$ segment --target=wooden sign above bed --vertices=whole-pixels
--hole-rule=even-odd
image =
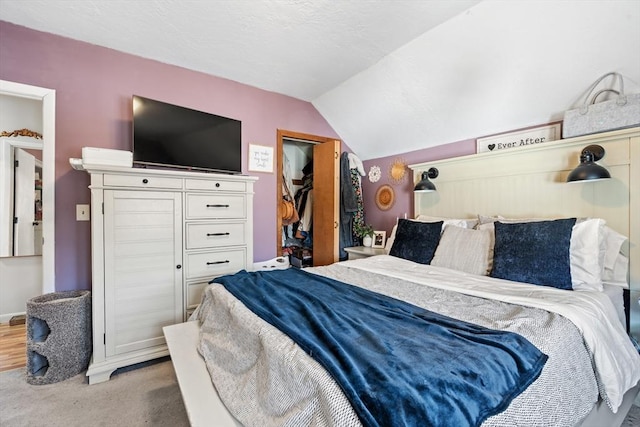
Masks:
[[[502,150],[523,147],[531,145],[554,141],[561,138],[561,122],[553,124],[531,128],[479,138],[476,141],[477,149],[477,153],[488,152],[497,152]]]

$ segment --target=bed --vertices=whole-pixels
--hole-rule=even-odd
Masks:
[[[390,254],[309,269],[296,273],[333,280],[404,302],[438,316],[521,337],[547,358],[536,374],[524,381],[525,386],[489,409],[478,408],[479,417],[468,419],[469,425],[619,425],[638,392],[640,357],[625,332],[626,317],[621,303],[623,287],[637,283],[637,230],[631,219],[638,209],[633,186],[639,139],[637,129],[546,144],[496,156],[482,155],[412,166],[417,177],[432,165],[456,178],[438,181],[438,194],[415,196],[415,221],[399,221]],[[308,341],[297,343],[275,326],[268,314],[258,317],[253,306],[230,282],[209,286],[192,322],[165,328],[165,334],[192,425],[376,425],[376,416],[399,425],[406,424],[397,402],[379,401],[373,420],[363,415],[362,403],[354,402],[361,395],[327,373],[336,368],[325,360],[312,358]],[[509,236],[516,234],[537,235],[540,227],[550,236],[565,236],[562,244],[571,254],[562,266],[553,266],[563,284],[580,276],[583,285],[589,282],[589,266],[577,274],[578,261],[571,263],[578,228],[588,226],[603,230],[605,223],[614,234],[629,237],[613,245],[611,260],[620,256],[630,261],[624,282],[602,287],[602,276],[594,288],[570,290],[515,281],[505,263],[515,251]],[[609,162],[605,164],[615,179],[596,188],[571,188],[560,184],[582,147],[595,140],[606,147]],[[451,257],[450,252],[464,251],[440,240],[446,233],[448,242],[461,242],[459,234],[478,233],[473,245],[491,235],[494,252],[466,263]],[[516,195],[505,203],[502,193],[487,192],[487,185],[507,177],[525,197]],[[415,251],[415,239],[406,239],[406,231],[422,236],[437,235],[435,246],[431,244],[430,265],[420,261],[429,244]],[[454,412],[467,416],[476,400],[461,397]],[[473,195],[460,202],[446,200],[460,190]],[[242,280],[272,280],[258,273],[242,273]],[[508,272],[494,277],[478,273],[477,268]],[[449,425],[440,413],[429,421],[432,425]],[[485,185],[477,187],[480,172]],[[271,275],[292,274],[286,271],[264,274]],[[596,239],[597,246],[606,241],[605,237]],[[433,405],[423,416],[432,416]],[[467,221],[466,227],[451,221]],[[561,244],[553,240],[549,250]],[[438,387],[431,387],[439,400]],[[347,309],[343,321],[350,322]],[[472,220],[482,223],[467,227]],[[303,279],[288,277],[289,282]]]

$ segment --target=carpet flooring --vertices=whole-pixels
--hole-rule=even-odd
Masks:
[[[126,368],[115,372],[110,381],[89,386],[87,377],[83,373],[64,381],[47,385],[30,385],[25,381],[26,373],[24,368],[0,373],[0,427],[49,427],[102,426],[106,427],[133,426],[169,426],[174,427],[189,426],[188,420],[171,361],[165,358],[156,363],[147,363],[136,369]]]
[[[85,375],[81,374],[64,381],[48,385],[30,385],[25,381],[25,369],[17,369],[0,373],[0,427],[70,427],[91,426],[110,427],[131,426],[188,427],[189,423],[171,361],[165,358],[153,363],[149,362],[118,370],[112,377],[110,381],[89,386]],[[640,427],[640,406],[633,405],[621,427]]]

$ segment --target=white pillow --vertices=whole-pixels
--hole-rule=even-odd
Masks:
[[[611,269],[605,268],[603,275],[603,285],[612,285],[621,287],[629,290],[628,276],[629,264],[629,258],[620,252],[616,258],[615,266]]]
[[[504,219],[504,217],[497,215],[499,216],[489,216],[478,214],[477,217],[478,221],[476,227],[477,229],[478,227],[484,224],[492,223],[496,221]]]
[[[621,235],[609,227],[605,225],[605,234],[606,250],[604,258],[604,267],[602,279],[604,284],[617,286],[629,289],[628,278],[628,271],[629,259],[623,252],[623,245],[627,240],[626,236]]]
[[[424,215],[418,215],[416,218],[417,221],[426,222],[433,222],[444,221],[443,230],[446,225],[452,225],[457,226],[462,228],[466,228],[470,229],[475,227],[478,223],[478,219],[473,218],[471,219],[460,219],[440,217],[436,217]]]
[[[623,292],[622,288],[618,286],[613,286],[604,284],[603,289],[603,293],[607,295],[613,304],[619,319],[624,328],[626,329],[626,321],[624,305]]]
[[[463,228],[473,228],[477,223],[477,219],[455,219],[447,218],[435,217],[424,215],[419,215],[414,219],[408,219],[412,221],[429,222],[436,222],[443,221],[443,230],[446,225],[454,225]],[[395,237],[397,227],[397,223],[391,231],[390,235],[387,239],[385,246],[385,250],[387,254],[388,254],[393,244]]]
[[[595,290],[602,291],[602,277],[604,269],[604,262],[606,250],[605,227],[605,221],[601,219],[587,219],[577,221],[573,228],[570,245],[570,265],[572,281],[572,286],[574,290]]]
[[[491,239],[490,232],[486,230],[480,230],[468,229],[452,225],[446,225],[442,234],[430,265],[443,267],[478,275],[487,275],[490,270],[492,258],[492,252],[490,248]]]
[[[385,243],[385,252],[388,254],[390,251],[394,241],[397,228],[397,224],[396,223],[393,227],[391,232]]]

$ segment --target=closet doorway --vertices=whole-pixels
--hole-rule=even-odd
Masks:
[[[296,144],[307,147],[302,149],[312,157],[311,161],[313,174],[312,240],[313,244],[312,257],[314,266],[327,265],[338,261],[339,243],[339,190],[341,141],[331,138],[278,129],[277,134],[277,151],[276,155],[277,165],[277,196],[276,203],[277,209],[276,254],[283,255],[283,210],[282,206],[283,194],[283,166],[284,148],[286,144]]]

